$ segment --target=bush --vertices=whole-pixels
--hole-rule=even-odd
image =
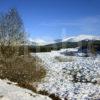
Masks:
[[[0,61],[0,65],[1,63],[0,68],[0,78],[4,79],[6,78],[14,82],[22,83],[27,82],[40,81],[44,76],[45,78],[46,72],[46,71],[38,62],[37,64],[36,58],[32,58],[31,56],[20,56],[18,57],[11,61],[12,60],[5,60],[7,61],[1,60]]]

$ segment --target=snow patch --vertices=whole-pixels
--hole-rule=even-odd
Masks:
[[[20,87],[15,86],[14,83],[9,82],[12,84],[8,84],[9,81],[5,80],[1,80],[0,78],[0,100],[52,100],[46,96],[43,96],[32,92],[32,91],[25,89],[24,89]]]

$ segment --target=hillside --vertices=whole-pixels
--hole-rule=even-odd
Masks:
[[[96,52],[100,50],[100,40],[96,40],[90,41],[92,40],[88,41],[83,40],[85,41],[73,42],[61,42],[47,45],[41,46],[30,46],[28,47],[30,52],[48,52],[54,50],[58,50],[62,48],[70,48],[83,47],[89,47],[89,49],[94,49]]]

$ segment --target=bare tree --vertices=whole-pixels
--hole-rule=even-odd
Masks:
[[[18,53],[18,49],[17,47],[25,41],[25,34],[23,25],[22,20],[19,15],[16,9],[12,8],[14,9],[10,9],[7,13],[3,14],[0,15],[0,52],[2,57],[4,58],[8,58],[14,56]]]

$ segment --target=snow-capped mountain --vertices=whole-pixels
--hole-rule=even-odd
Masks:
[[[29,38],[28,41],[29,46],[30,45],[41,46],[53,43],[54,42],[49,41],[45,41],[45,40],[39,38],[37,39],[33,39]]]
[[[62,39],[62,42],[78,42],[84,40],[100,40],[100,36],[88,35],[81,35],[77,36],[69,37]]]
[[[92,40],[100,40],[100,36],[88,35],[80,35],[78,36],[66,37],[62,39],[57,39],[53,41],[46,41],[42,39],[38,38],[39,39],[35,39],[29,38],[27,42],[28,45],[39,46],[47,45],[52,44],[63,42],[77,42],[85,40],[87,41]]]

